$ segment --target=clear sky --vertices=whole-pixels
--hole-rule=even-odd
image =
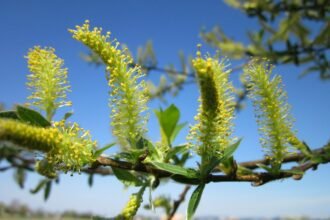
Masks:
[[[112,0],[87,1],[83,0],[59,1],[4,0],[0,2],[0,99],[8,108],[17,103],[24,103],[29,93],[25,86],[28,71],[24,57],[29,49],[35,45],[56,47],[56,54],[65,60],[65,65],[69,70],[69,77],[72,87],[72,92],[68,98],[72,100],[75,115],[71,118],[90,130],[94,138],[102,145],[112,141],[109,125],[108,90],[104,76],[104,69],[88,65],[79,57],[79,53],[87,51],[80,43],[73,40],[67,30],[89,18],[92,25],[100,26],[105,30],[110,30],[118,41],[126,44],[133,53],[149,39],[153,41],[160,67],[170,63],[178,64],[178,51],[181,50],[188,54],[194,55],[198,43],[203,43],[199,36],[201,28],[211,29],[215,25],[221,25],[225,32],[239,40],[246,42],[245,30],[255,28],[255,21],[247,18],[238,11],[228,7],[222,1],[212,0],[196,1],[198,0],[165,1],[143,0],[144,1]],[[247,183],[223,183],[207,185],[196,215],[237,216],[297,216],[330,217],[330,165],[323,165],[315,172],[309,171],[301,181],[286,180],[274,182],[258,188],[252,187]],[[125,190],[120,182],[112,177],[97,177],[93,188],[88,188],[86,175],[61,175],[61,182],[53,188],[50,199],[45,204],[41,195],[31,195],[28,190],[33,188],[41,177],[37,175],[29,175],[25,189],[21,191],[12,180],[12,172],[0,173],[0,201],[9,202],[16,199],[25,203],[34,208],[41,208],[54,211],[72,209],[80,211],[90,211],[107,216],[112,216],[118,213],[128,199],[131,192],[138,189]],[[286,66],[276,68],[275,72],[282,74],[296,122],[295,126],[298,131],[298,136],[314,148],[320,147],[329,140],[330,128],[330,84],[319,80],[317,75],[310,75],[298,80],[299,67]],[[242,145],[235,155],[238,161],[248,160],[261,158],[263,154],[259,146],[257,128],[249,102],[247,108],[236,116],[235,136],[243,138]],[[181,110],[182,120],[191,123],[196,112],[198,92],[196,85],[186,86],[176,99],[169,99],[169,103],[175,103]],[[176,198],[184,186],[171,183],[161,185],[153,195],[164,194]],[[149,135],[152,140],[157,140],[159,136],[155,118],[151,113]],[[176,143],[183,143],[189,129],[185,128]],[[156,101],[149,104],[151,109],[166,105]],[[184,203],[178,212],[184,213],[188,203]],[[237,82],[237,75],[233,74],[233,79]],[[141,209],[139,213],[150,213]],[[157,75],[151,77],[156,80]]]

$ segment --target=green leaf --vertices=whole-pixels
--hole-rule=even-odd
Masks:
[[[237,168],[237,173],[241,175],[246,175],[253,174],[253,171],[245,167],[238,165]]]
[[[184,152],[181,157],[178,161],[178,164],[183,165],[184,165],[189,158],[191,158],[191,156],[189,152],[189,151],[185,152]]]
[[[156,167],[156,168],[169,172],[173,174],[181,175],[190,178],[195,178],[198,176],[196,171],[191,169],[187,169],[180,166],[175,165],[166,163],[156,162],[155,163],[154,161],[150,163]]]
[[[17,169],[14,175],[14,178],[17,183],[20,187],[21,188],[23,189],[24,187],[24,183],[26,178],[26,174],[24,169],[22,168],[17,168]]]
[[[189,202],[187,212],[187,219],[190,220],[192,219],[195,212],[196,211],[200,201],[203,191],[205,187],[205,184],[203,183],[196,188],[192,194],[190,199]]]
[[[183,153],[187,151],[188,151],[187,146],[185,145],[179,145],[181,146],[176,146],[172,148],[171,147],[166,156],[166,159],[164,160],[168,160],[170,159],[174,156],[178,154]]]
[[[52,183],[52,181],[48,181],[46,184],[45,190],[44,193],[44,200],[46,201],[49,197],[51,189]]]
[[[148,140],[142,137],[138,139],[135,145],[137,149],[145,149],[143,148],[147,147],[148,143]]]
[[[149,207],[150,205],[151,210],[154,210],[154,205],[152,201],[153,201],[153,197],[152,194],[154,182],[156,181],[156,178],[153,176],[149,177],[151,178],[149,182],[149,194],[148,198],[149,202]]]
[[[111,143],[109,144],[108,144],[105,146],[95,151],[94,155],[95,157],[99,157],[103,152],[112,147],[116,144],[115,143]]]
[[[23,121],[31,124],[32,125],[38,126],[41,127],[47,127],[51,126],[51,123],[46,119],[38,112],[34,110],[27,108],[23,106],[18,105],[17,108],[17,113],[19,118]]]
[[[46,183],[50,180],[44,179],[42,180],[41,180],[35,188],[30,190],[30,193],[35,194],[39,192],[44,186],[45,188]]]
[[[237,142],[231,145],[225,149],[224,154],[222,158],[224,159],[222,160],[225,160],[231,157],[238,148],[240,144],[242,139],[239,139]]]
[[[263,169],[268,172],[271,173],[275,172],[274,171],[273,168],[267,166],[263,164],[258,164],[260,163],[256,164],[259,168]]]
[[[224,154],[221,158],[213,157],[210,161],[210,162],[205,168],[202,175],[205,177],[206,176],[218,165],[222,162],[225,161],[230,160],[228,159],[232,158],[233,153],[237,150],[239,145],[240,145],[241,139],[235,143],[231,145],[225,149]]]
[[[73,115],[73,112],[69,112],[65,113],[65,114],[63,118],[65,121]]]
[[[124,160],[133,161],[133,158],[132,153],[128,152],[121,152],[117,153],[114,157],[116,158],[114,159],[121,160],[119,159]]]
[[[158,110],[155,110],[155,113],[157,117],[162,131],[166,137],[169,144],[170,144],[172,135],[173,134],[177,124],[180,117],[180,112],[178,108],[174,105],[173,104],[163,111],[161,108],[158,112]]]
[[[143,184],[143,182],[137,177],[130,172],[126,170],[118,168],[112,167],[113,172],[117,178],[118,179],[126,186],[142,186]]]
[[[144,155],[146,153],[148,154],[145,156],[149,156],[152,160],[159,160],[161,157],[160,153],[150,141],[142,137],[137,141],[136,146],[136,148],[144,154],[140,155],[139,156],[139,157]]]
[[[187,122],[183,123],[181,123],[177,125],[176,126],[171,136],[171,142],[173,142],[177,136],[180,131],[187,125]]]
[[[15,119],[19,119],[17,114],[16,111],[1,111],[0,114],[0,118],[4,118]]]
[[[145,139],[145,140],[147,143],[148,155],[149,153],[150,158],[154,159],[155,160],[159,160],[161,157],[161,152],[149,141]]]
[[[94,175],[92,174],[90,174],[88,178],[88,183],[89,187],[92,187],[93,185],[94,179]]]
[[[223,158],[212,157],[214,158],[211,158],[210,163],[206,165],[208,166],[205,167],[205,170],[201,171],[203,172],[202,175],[204,177],[205,177],[210,173],[211,173],[214,168],[218,165],[220,164],[220,162],[224,160],[224,156]]]

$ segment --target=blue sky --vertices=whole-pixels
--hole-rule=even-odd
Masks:
[[[62,0],[56,1],[16,1],[2,0],[0,4],[0,25],[1,29],[0,40],[0,101],[10,107],[17,103],[24,103],[29,93],[25,86],[28,71],[24,57],[29,49],[35,45],[55,47],[57,55],[65,60],[65,65],[69,70],[69,77],[72,87],[72,92],[68,98],[72,100],[75,115],[71,118],[90,130],[93,136],[102,145],[112,141],[109,125],[108,90],[104,76],[104,69],[88,65],[79,57],[79,53],[87,51],[80,43],[73,40],[67,30],[89,18],[92,25],[103,27],[104,30],[109,30],[118,41],[126,44],[133,53],[148,40],[152,40],[160,67],[170,63],[178,64],[178,51],[182,50],[186,54],[195,54],[197,43],[203,43],[199,36],[201,28],[211,29],[215,25],[220,25],[226,33],[238,40],[246,42],[246,30],[256,28],[255,21],[247,18],[238,11],[228,7],[221,1],[212,0],[202,1],[193,0],[169,1],[156,1],[150,0],[136,1],[104,0],[94,1],[78,0],[66,1]],[[241,216],[281,216],[286,215],[297,216],[306,215],[318,217],[330,217],[330,192],[328,188],[330,181],[330,165],[323,165],[315,172],[308,172],[301,181],[286,180],[274,182],[258,188],[251,187],[248,183],[230,183],[208,184],[196,215]],[[62,175],[60,184],[53,188],[51,198],[45,204],[41,195],[31,195],[28,190],[34,187],[40,177],[36,175],[29,175],[25,190],[20,190],[12,180],[12,172],[0,173],[0,201],[9,202],[15,199],[27,203],[30,207],[52,210],[61,210],[74,209],[80,211],[90,211],[108,216],[112,216],[118,213],[128,199],[129,195],[138,189],[125,190],[119,181],[112,177],[97,177],[93,188],[87,187],[87,178],[83,175]],[[296,121],[295,126],[298,131],[298,136],[315,148],[320,147],[329,140],[330,128],[330,104],[329,100],[330,88],[329,82],[319,81],[317,74],[298,79],[301,68],[289,66],[279,66],[274,71],[282,75]],[[261,158],[263,154],[259,146],[257,128],[249,102],[247,108],[237,115],[235,133],[236,137],[243,137],[242,145],[235,155],[238,161],[248,160]],[[186,87],[175,99],[169,99],[169,103],[175,103],[181,110],[182,120],[191,123],[196,112],[198,92],[195,84]],[[171,183],[160,186],[154,194],[172,195],[175,199],[185,186]],[[155,117],[151,114],[149,125],[149,135],[152,140],[157,140],[159,136]],[[177,143],[184,143],[187,127],[178,138]],[[156,101],[149,104],[151,109],[166,105]],[[188,204],[184,203],[179,211],[183,214]],[[232,78],[237,82],[237,73],[233,73]],[[153,73],[152,79],[157,79],[157,73]],[[209,49],[205,44],[203,50]],[[149,213],[142,210],[138,213]]]

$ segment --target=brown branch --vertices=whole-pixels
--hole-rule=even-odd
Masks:
[[[103,176],[113,175],[112,169],[110,168],[99,167],[95,169],[85,168],[80,171],[87,174],[97,174]]]
[[[164,68],[156,66],[142,66],[140,67],[148,72],[153,71],[154,71],[167,73],[171,75],[181,75],[193,78],[195,78],[195,73],[193,72],[187,73],[189,72],[183,71],[179,71],[171,69]]]
[[[174,216],[181,203],[184,201],[187,193],[190,189],[191,187],[190,185],[186,185],[183,191],[180,195],[178,200],[175,200],[173,204],[173,208],[170,214],[167,219],[167,220],[171,220]]]
[[[109,166],[118,168],[128,170],[153,174],[158,177],[162,178],[166,177],[170,177],[172,175],[171,173],[166,171],[160,170],[150,165],[141,163],[137,164],[133,164],[129,162],[116,160],[116,159],[109,158],[100,156],[94,163],[92,166],[92,168],[97,168],[100,166]]]
[[[271,181],[283,179],[292,177],[297,180],[303,176],[301,174],[297,175],[296,171],[300,171],[304,172],[310,169],[317,167],[318,163],[310,161],[295,167],[289,170],[282,170],[278,173],[258,172],[251,172],[251,174],[237,175],[216,175],[211,173],[204,179],[205,183],[216,182],[251,182],[253,186],[258,186],[262,185]],[[156,168],[149,164],[145,164],[141,163],[135,165],[129,162],[116,160],[111,158],[99,157],[94,164],[94,168],[101,166],[110,166],[128,170],[133,170],[138,172],[142,172],[152,174],[160,178],[171,178],[176,181],[187,184],[196,185],[202,181],[198,178],[189,178],[184,176],[178,175],[173,175],[172,173],[162,170]],[[253,161],[240,163],[239,165],[249,169],[254,169],[258,168],[258,164],[270,165],[267,159]],[[307,158],[304,154],[300,153],[296,153],[288,156],[284,158],[283,163],[295,162],[299,162]],[[312,151],[312,155],[321,155],[326,154],[325,147]],[[324,159],[323,163],[327,163],[330,162],[330,156]]]
[[[262,185],[271,181],[283,179],[292,177],[293,179],[298,180],[302,178],[302,174],[297,174],[298,171],[304,172],[311,169],[316,169],[320,163],[330,163],[329,149],[330,145],[329,144],[321,148],[311,151],[311,155],[322,158],[321,162],[315,162],[305,155],[301,153],[292,154],[285,157],[282,164],[293,162],[301,163],[302,161],[306,162],[297,166],[293,167],[289,170],[282,170],[278,173],[260,172],[253,172],[253,170],[259,168],[258,164],[269,165],[270,161],[266,159],[244,162],[237,164],[252,171],[248,174],[239,174],[233,175],[217,174],[214,172],[210,174],[203,180],[205,183],[216,182],[249,182],[256,186]],[[135,164],[125,161],[121,161],[116,159],[100,156],[94,163],[91,168],[84,169],[81,171],[89,174],[112,175],[112,170],[109,168],[104,168],[107,166],[151,174],[159,178],[170,178],[177,182],[192,185],[197,185],[201,182],[201,178],[189,178],[179,175],[173,175],[173,173],[158,169],[147,163],[141,163]],[[21,163],[11,162],[11,167],[12,168],[18,167],[34,171],[31,167],[35,162],[32,158],[25,158],[20,155],[16,155],[16,159],[20,160]],[[5,171],[10,169],[10,167],[5,167],[0,170]]]
[[[269,159],[265,158],[264,159],[251,161],[239,163],[239,165],[249,169],[255,169],[259,168],[258,165],[258,164],[269,165],[271,161]],[[283,159],[283,163],[298,162],[302,160],[307,157],[304,154],[300,153],[294,153],[296,154],[291,154],[287,156]],[[312,154],[317,154],[315,155],[323,154],[325,153],[324,148],[318,148],[320,149],[313,150]]]

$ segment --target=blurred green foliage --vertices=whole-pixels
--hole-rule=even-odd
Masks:
[[[258,30],[248,30],[247,32],[249,43],[245,44],[230,37],[218,26],[214,27],[211,31],[203,31],[201,34],[202,38],[210,45],[220,50],[222,54],[232,59],[245,59],[251,57],[260,57],[269,59],[271,63],[278,64],[285,64],[304,65],[304,70],[300,76],[310,73],[319,73],[321,79],[330,79],[330,65],[329,61],[330,39],[330,4],[328,0],[230,0],[224,0],[228,5],[257,20],[259,25]]]

